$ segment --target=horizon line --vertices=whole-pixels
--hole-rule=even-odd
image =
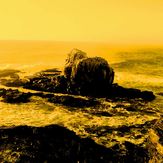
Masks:
[[[48,39],[50,40],[44,39],[40,39],[42,40],[36,39],[0,39],[0,42],[4,42],[2,41],[7,42],[8,40],[8,42],[12,41],[10,42],[17,42],[15,41],[22,42],[54,42],[69,43],[89,43],[104,44],[116,45],[137,46],[163,46],[163,43],[156,43],[142,42],[144,43],[140,42],[141,43],[135,42],[119,42],[103,41],[92,41],[76,40],[54,40]]]

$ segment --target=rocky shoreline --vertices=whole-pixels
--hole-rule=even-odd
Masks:
[[[110,126],[103,124],[97,126],[87,125],[81,126],[84,133],[78,133],[80,124],[73,124],[70,126],[71,130],[66,126],[54,125],[50,125],[39,127],[28,126],[0,127],[0,140],[1,144],[0,151],[0,160],[3,162],[109,162],[142,162],[142,163],[151,161],[160,162],[162,159],[162,146],[163,144],[161,136],[163,132],[161,116],[155,108],[149,108],[148,104],[148,100],[144,100],[143,98],[117,97],[98,98],[96,97],[86,97],[74,95],[45,92],[38,91],[34,92],[24,92],[17,89],[4,89],[0,89],[0,95],[2,99],[2,102],[14,104],[23,103],[30,103],[32,97],[40,97],[55,105],[61,105],[71,113],[87,114],[91,120],[93,116],[101,118],[110,118],[116,121],[117,117],[124,117],[120,125]],[[124,121],[126,116],[126,120],[131,117],[135,117],[135,122],[128,123]],[[86,134],[83,139],[83,134]]]
[[[81,138],[71,131],[63,127],[56,125],[49,125],[51,126],[40,127],[36,127],[22,126],[7,128],[0,128],[0,137],[1,141],[0,154],[0,160],[3,162],[41,162],[39,163],[46,162],[84,162],[117,162],[147,162],[151,159],[150,156],[150,152],[147,146],[141,145],[137,145],[130,143],[126,141],[122,144],[117,144],[110,148],[105,147],[97,144],[89,138]]]
[[[116,162],[138,162],[142,163],[147,162],[161,162],[163,159],[163,138],[162,140],[163,131],[162,112],[150,105],[151,101],[155,100],[156,97],[152,91],[142,91],[138,89],[130,88],[125,88],[111,81],[112,84],[107,87],[103,94],[99,93],[90,93],[85,90],[83,84],[79,92],[72,88],[72,85],[59,69],[48,69],[22,79],[18,76],[19,71],[13,70],[9,70],[1,73],[0,81],[2,86],[0,89],[0,99],[2,104],[6,104],[10,107],[15,106],[17,114],[22,106],[21,113],[24,117],[16,118],[21,121],[16,125],[1,125],[0,130],[0,162],[72,162],[88,163],[97,162]],[[33,105],[38,107],[34,117],[43,123],[38,125],[32,121],[28,123],[32,118],[28,115]],[[22,108],[26,105],[28,109],[25,114]],[[47,110],[43,109],[50,106],[51,110]],[[11,114],[13,122],[15,122],[13,116],[15,113]],[[39,108],[46,111],[40,113]],[[45,117],[40,120],[38,115]],[[82,62],[85,63],[90,62],[87,60]],[[102,60],[96,57],[96,60]],[[110,75],[112,78],[113,72]]]
[[[2,84],[8,87],[19,87],[26,88],[26,89],[52,93],[72,94],[76,95],[76,93],[74,92],[70,92],[67,88],[67,82],[65,77],[61,74],[62,72],[56,69],[52,69],[48,70],[45,70],[38,73],[30,77],[29,77],[23,81],[22,79],[15,79],[11,79],[4,82],[4,80]],[[138,89],[130,88],[125,88],[115,83],[110,87],[108,91],[103,94],[95,95],[93,94],[89,97],[103,97],[111,99],[116,99],[118,100],[119,98],[130,99],[140,98],[146,101],[151,101],[155,99],[155,96],[152,91],[142,91]],[[2,96],[6,102],[16,102],[24,102],[29,100],[27,99],[33,95],[29,93],[22,93],[17,90],[7,89],[8,90],[2,89],[0,91],[0,96]]]

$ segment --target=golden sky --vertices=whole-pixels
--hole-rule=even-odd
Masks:
[[[93,41],[117,43],[163,43],[163,0],[0,0],[0,40],[44,40],[67,41]]]

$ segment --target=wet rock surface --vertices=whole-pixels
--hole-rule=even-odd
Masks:
[[[29,89],[44,91],[51,92],[62,93],[66,93],[67,91],[67,83],[66,79],[62,74],[61,76],[61,71],[60,71],[57,69],[49,69],[47,70],[42,71],[38,73],[37,73],[34,75],[30,77],[29,76],[28,82],[24,83],[23,87]]]
[[[151,101],[155,99],[155,96],[153,92],[151,91],[142,91],[138,89],[130,88],[125,88],[121,86],[120,86],[117,84],[113,84],[111,88],[110,89],[110,93],[108,93],[108,97],[113,98],[120,98],[118,97],[132,99],[136,98],[140,98],[147,101]]]
[[[46,71],[36,76],[31,77],[27,83],[25,83],[23,87],[26,88],[35,90],[39,91],[43,91],[57,93],[61,93],[72,94],[88,96],[97,97],[105,97],[113,99],[126,98],[131,99],[137,98],[141,98],[147,101],[151,101],[155,99],[155,96],[152,91],[142,91],[138,89],[131,88],[127,88],[120,86],[117,83],[113,84],[103,91],[101,92],[98,91],[98,93],[96,92],[90,94],[88,88],[83,92],[78,93],[72,89],[71,90],[68,88],[69,86],[68,82],[66,78],[60,74],[61,75],[55,75],[55,72],[53,72],[54,74],[53,78],[46,76]]]
[[[27,93],[21,92],[17,89],[0,89],[0,97],[4,98],[3,99],[2,101],[8,103],[24,103],[29,102],[29,98],[33,95],[31,93]]]
[[[115,145],[111,148],[107,148],[103,146],[97,144],[92,140],[88,138],[81,138],[71,131],[63,127],[56,125],[49,125],[51,126],[40,127],[36,127],[22,126],[6,128],[0,128],[0,139],[1,143],[0,150],[0,161],[3,162],[63,162],[98,162],[96,163],[103,162],[144,162],[148,162],[150,158],[149,159],[148,149],[141,145],[137,145],[127,142],[122,143],[124,144]]]
[[[100,103],[94,99],[85,98],[77,97],[66,95],[62,95],[60,96],[53,96],[53,97],[48,99],[49,102],[60,104],[67,106],[74,107],[78,107],[80,108],[87,107],[95,106]]]

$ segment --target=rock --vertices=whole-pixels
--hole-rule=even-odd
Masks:
[[[140,98],[146,101],[151,101],[155,99],[155,94],[154,96],[153,92],[149,91],[142,91],[138,89],[132,88],[127,88],[120,86],[116,83],[114,84],[112,84],[111,88],[110,86],[110,90],[107,95],[110,98],[124,98],[131,99]]]
[[[20,92],[17,90],[8,89],[8,90],[3,91],[2,98],[3,96],[3,101],[9,103],[23,103],[21,102],[25,103],[23,102],[28,102],[30,97],[33,95],[30,93],[26,93]]]
[[[7,91],[3,88],[1,88],[0,91],[0,97],[2,97],[6,92]]]
[[[95,106],[99,104],[99,102],[93,99],[87,99],[80,97],[76,97],[68,95],[60,95],[62,96],[55,95],[55,96],[48,98],[50,97],[47,97],[49,102],[60,104],[66,106],[80,108]]]
[[[155,94],[154,96],[153,92],[149,91],[142,91],[141,95],[142,99],[149,101],[151,101],[155,99]]]
[[[54,82],[55,87],[54,92],[62,93],[66,93],[67,89],[67,81],[65,77],[63,76],[65,75],[61,75],[57,76],[57,78],[55,78],[52,80],[56,82]]]
[[[82,95],[92,95],[94,96],[101,95],[105,94],[108,89],[112,84],[114,79],[114,72],[112,68],[111,68],[106,60],[100,57],[87,58],[85,53],[79,50],[73,50],[69,55],[67,61],[64,72],[70,84],[70,91],[73,93],[81,94]]]
[[[159,120],[153,125],[154,126],[147,131],[149,131],[147,141],[148,153],[150,153],[150,162],[153,163],[153,162],[156,163],[162,163],[163,159],[163,135],[162,137],[163,133],[163,122],[162,117],[163,119],[162,115]]]
[[[55,69],[50,69],[43,71],[40,72],[29,78],[29,81],[25,83],[23,87],[29,89],[37,90],[42,91],[63,93],[67,93],[67,80],[64,75],[61,74],[61,71],[58,70],[54,68]]]
[[[47,163],[54,162],[87,162],[99,163],[118,162],[128,162],[137,163],[137,162],[141,163],[148,162],[150,158],[149,157],[150,154],[146,148],[146,147],[130,143],[125,141],[123,144],[116,144],[109,148],[98,144],[89,138],[81,138],[74,132],[64,127],[57,125],[48,125],[50,126],[39,127],[23,126],[0,128],[0,140],[1,144],[0,157],[1,162],[49,162]]]

